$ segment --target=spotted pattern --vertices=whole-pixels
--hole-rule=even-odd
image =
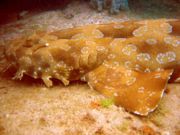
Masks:
[[[136,45],[130,44],[127,45],[122,49],[122,53],[126,55],[131,55],[134,51],[135,53],[137,49]]]
[[[170,51],[169,52],[163,53],[159,53],[156,58],[157,62],[160,64],[164,64],[175,61],[176,59],[176,54],[174,52]]]
[[[103,46],[96,46],[96,50],[100,52],[102,52],[106,50],[107,49]]]
[[[146,42],[148,45],[153,45],[157,44],[157,40],[153,38],[149,38],[151,39],[147,39]]]
[[[95,38],[103,38],[104,36],[104,35],[100,30],[96,29],[94,30],[93,30],[92,34],[93,34]]]
[[[173,38],[169,36],[165,36],[167,37],[164,37],[164,42],[167,44],[172,44],[173,40]]]
[[[81,53],[84,54],[88,54],[89,52],[89,47],[84,47],[81,49]]]
[[[148,30],[148,27],[147,26],[143,26],[141,27],[140,27],[137,29],[133,31],[133,35],[136,37],[140,37],[144,35]]]
[[[108,59],[113,59],[117,56],[114,54],[109,54],[108,57]]]
[[[139,93],[144,93],[145,88],[142,86],[143,87],[139,87],[138,90]]]
[[[150,54],[146,53],[139,53],[137,56],[137,60],[142,61],[149,61],[151,58]]]
[[[177,47],[179,47],[180,45],[180,40],[176,39],[178,40],[174,40],[172,44],[172,46]]]
[[[163,32],[167,33],[171,33],[172,32],[172,28],[173,28],[170,24],[165,22],[166,23],[163,23],[159,26],[162,28]]]
[[[117,38],[113,39],[113,40],[110,44],[111,47],[116,47],[114,46],[120,45],[118,44],[126,40],[126,38]]]
[[[164,36],[164,42],[169,45],[173,45],[171,46],[176,47],[180,46],[180,40],[178,39],[174,39],[170,36],[166,36],[165,38]]]

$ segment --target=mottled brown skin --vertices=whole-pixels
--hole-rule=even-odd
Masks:
[[[14,40],[5,46],[5,58],[8,62],[6,67],[13,66],[17,71],[15,77],[21,79],[25,74],[34,78],[41,78],[48,87],[53,85],[51,78],[55,78],[60,80],[66,85],[68,85],[70,81],[77,80],[87,81],[91,87],[107,96],[114,98],[116,103],[124,107],[131,112],[141,115],[146,115],[156,108],[161,98],[166,87],[167,82],[174,69],[176,74],[179,70],[180,55],[179,32],[178,28],[179,22],[178,20],[161,20],[133,21],[119,23],[115,23],[98,25],[96,24],[80,27],[62,30],[51,33],[38,33],[29,37]]]

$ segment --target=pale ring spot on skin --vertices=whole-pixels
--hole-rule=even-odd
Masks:
[[[148,27],[146,26],[142,26],[138,28],[133,31],[133,35],[136,37],[140,37],[144,35],[148,30]]]
[[[164,37],[164,42],[167,44],[172,44],[173,40],[173,38],[169,36],[165,36],[167,37]]]
[[[107,49],[103,46],[96,46],[96,50],[100,52],[103,52]]]
[[[142,86],[143,87],[139,87],[138,90],[139,93],[144,93],[145,88]]]
[[[81,49],[81,53],[84,54],[88,54],[89,52],[89,47],[84,47]]]
[[[148,45],[153,45],[157,44],[157,40],[153,38],[149,38],[151,39],[147,39],[146,42]]]
[[[96,29],[95,30],[94,29],[92,33],[95,38],[103,38],[104,36],[104,35],[100,30]]]
[[[180,46],[180,40],[173,40],[172,45],[172,46],[176,47]]]
[[[115,38],[110,44],[111,47],[116,47],[114,46],[120,45],[118,44],[126,40],[126,38]]]
[[[164,42],[169,45],[171,45],[175,47],[176,47],[180,46],[180,40],[178,39],[174,39],[170,36],[166,36],[165,38],[164,36]]]
[[[176,54],[174,52],[170,51],[169,52],[163,53],[159,53],[156,58],[157,62],[160,64],[164,64],[175,61],[176,59]]]
[[[114,54],[109,54],[108,57],[108,59],[112,59],[116,58],[116,55]]]
[[[146,53],[141,53],[137,55],[137,60],[142,61],[149,61],[151,58],[150,54]]]
[[[161,27],[163,32],[168,33],[168,34],[172,32],[172,28],[174,28],[168,23],[163,23],[159,26]]]
[[[137,49],[136,45],[133,44],[129,44],[127,45],[122,49],[122,53],[126,55],[131,55],[134,51],[135,53]]]

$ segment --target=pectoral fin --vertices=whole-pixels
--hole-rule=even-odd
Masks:
[[[98,91],[108,97],[113,98],[116,104],[121,106],[125,108],[127,110],[136,114],[142,115],[144,116],[156,109],[160,100],[162,97],[167,83],[169,78],[173,71],[174,70],[168,70],[152,72],[149,73],[139,72],[127,69],[124,67],[120,66],[102,65],[88,74],[87,77],[88,84],[94,89]]]

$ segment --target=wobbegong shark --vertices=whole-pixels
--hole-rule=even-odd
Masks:
[[[13,79],[22,79],[25,75],[37,79],[41,79],[47,87],[53,87],[53,78],[61,81],[65,86],[70,85],[70,82],[79,80],[80,81],[85,81],[93,89],[114,100],[116,105],[124,107],[128,111],[140,115],[145,116],[156,109],[164,93],[169,79],[178,82],[180,77],[180,20],[173,20],[160,19],[156,20],[132,21],[121,22],[117,22],[106,24],[94,24],[61,30],[49,33],[43,32],[37,32],[31,35],[18,38],[11,41],[4,45],[1,54],[4,54],[1,58],[1,72],[8,72],[11,68],[15,69]]]

